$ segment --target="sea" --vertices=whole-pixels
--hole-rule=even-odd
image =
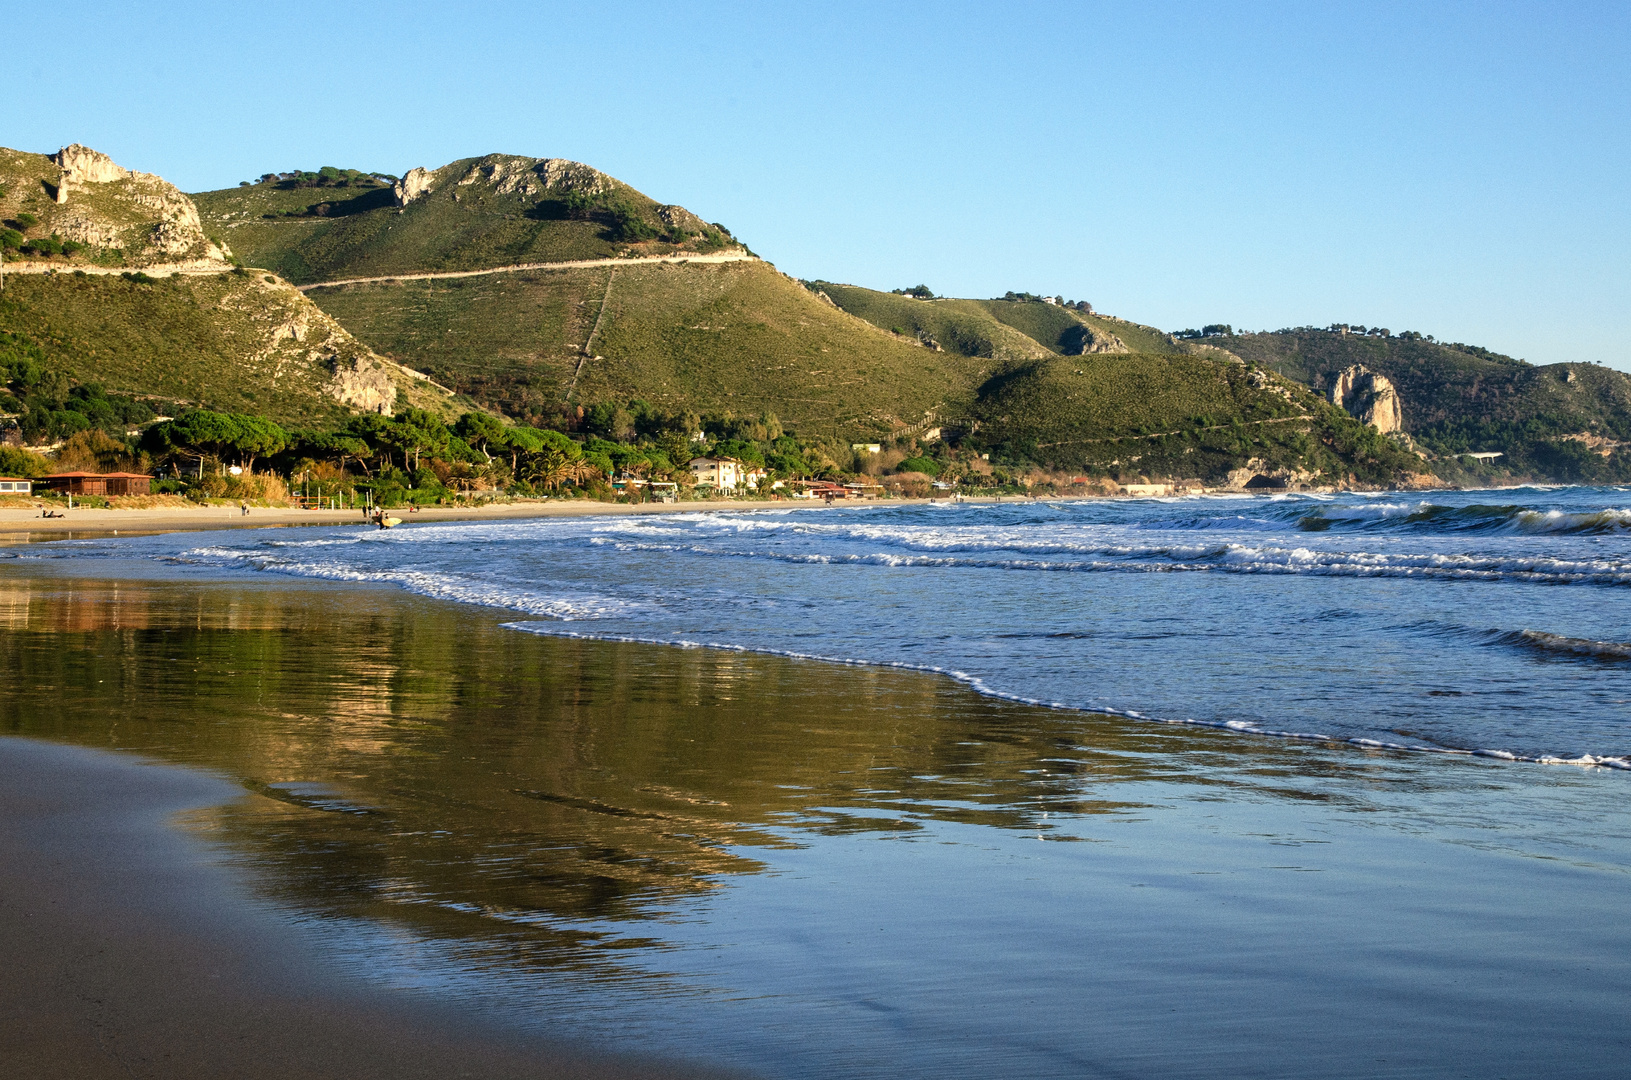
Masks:
[[[93,537],[0,549],[0,658],[26,678],[0,705],[0,731],[129,750],[234,777],[247,797],[194,827],[349,973],[528,1029],[779,1077],[1374,1076],[1625,1076],[1631,970],[1631,488],[1527,488],[1481,491],[756,507],[739,511]]]

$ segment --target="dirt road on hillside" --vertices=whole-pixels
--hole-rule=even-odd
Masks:
[[[566,261],[519,264],[477,270],[461,271],[409,273],[328,281],[297,286],[301,291],[354,284],[399,281],[460,278],[536,270],[590,268],[607,266],[620,267],[672,263],[712,264],[759,261],[756,256],[744,254],[717,254],[713,255],[684,255]],[[196,262],[154,265],[140,268],[108,267],[37,262],[17,262],[4,265],[4,274],[84,273],[94,275],[112,275],[139,272],[155,275],[200,275],[225,273],[233,269],[229,264]],[[248,267],[255,273],[268,273],[264,268]]]
[[[676,263],[715,264],[734,262],[759,261],[756,256],[741,254],[721,254],[717,255],[693,255],[659,256],[636,258],[616,258],[521,264],[467,271],[410,273],[329,281],[297,286],[301,291],[355,284],[401,281],[463,278],[521,271],[605,267],[625,267],[652,264]]]

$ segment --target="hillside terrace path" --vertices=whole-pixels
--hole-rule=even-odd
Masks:
[[[356,284],[402,281],[464,278],[504,273],[541,270],[636,266],[640,265],[689,263],[694,264],[715,264],[735,262],[759,261],[757,257],[745,254],[653,256],[636,258],[614,258],[518,264],[478,270],[410,273],[328,281],[297,286],[302,291]]]

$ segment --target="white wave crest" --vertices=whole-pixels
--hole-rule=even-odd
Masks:
[[[260,571],[329,580],[393,584],[423,596],[489,607],[502,608],[561,621],[615,618],[637,614],[643,605],[619,598],[587,593],[545,594],[461,575],[401,569],[372,570],[331,562],[303,562],[269,556],[254,552],[219,547],[193,549],[185,554],[195,558],[233,563]]]

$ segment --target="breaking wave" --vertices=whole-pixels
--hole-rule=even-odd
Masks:
[[[306,562],[228,548],[196,548],[175,557],[176,561],[190,561],[226,565],[305,578],[395,585],[422,596],[482,606],[508,609],[562,621],[610,618],[632,615],[639,610],[639,604],[619,598],[586,593],[545,594],[472,576],[405,569],[368,569],[331,562]]]
[[[155,558],[206,567],[395,586],[426,597],[518,612],[532,633],[762,653],[845,664],[902,668],[944,675],[989,696],[1029,705],[1371,749],[1627,768],[1626,735],[1600,702],[1620,698],[1631,645],[1614,640],[1621,597],[1610,590],[1631,584],[1631,516],[1625,491],[1508,494],[1515,502],[1452,506],[1413,497],[1220,499],[951,507],[864,507],[412,525],[394,530],[276,531],[150,544]],[[1398,580],[1361,589],[1244,583],[1253,577]],[[1408,583],[1493,583],[1505,588],[1436,588]],[[1491,623],[1575,631],[1475,629],[1487,617]],[[1531,585],[1600,587],[1578,591],[1528,589]],[[1203,584],[1207,575],[1229,575],[1236,583]]]
[[[1518,534],[1609,534],[1631,532],[1631,509],[1606,509],[1583,511],[1532,508],[1516,505],[1444,506],[1422,501],[1416,504],[1384,503],[1355,506],[1326,506],[1296,518],[1296,527],[1308,532],[1344,528],[1367,530],[1400,530],[1416,532],[1478,532]]]
[[[1631,643],[1612,642],[1570,637],[1533,630],[1525,629],[1518,632],[1500,635],[1503,642],[1536,650],[1547,653],[1614,661],[1631,660]]]
[[[590,541],[630,552],[683,554],[709,558],[763,560],[782,563],[1059,572],[1213,572],[1247,574],[1296,574],[1343,577],[1383,577],[1568,584],[1631,585],[1631,562],[1619,559],[1566,559],[1557,557],[1434,553],[1373,552],[1266,545],[1223,544],[1142,546],[1106,544],[1073,546],[1067,553],[1102,556],[1098,559],[1002,558],[872,552],[817,552],[723,547],[692,543],[654,543],[603,537]],[[986,549],[1024,551],[1040,555],[1066,553],[1058,544],[1039,550],[1015,542]],[[978,550],[965,542],[963,550]]]

